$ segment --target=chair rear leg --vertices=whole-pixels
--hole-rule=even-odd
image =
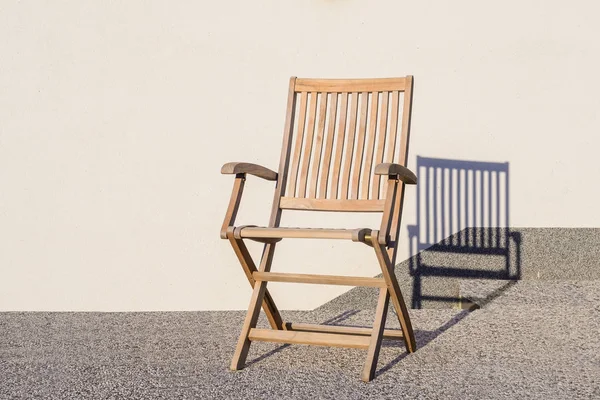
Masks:
[[[388,288],[381,288],[377,305],[371,338],[371,339],[368,349],[367,356],[361,377],[363,381],[367,382],[371,381],[374,377],[376,369],[384,331],[388,308],[389,300],[390,297]]]
[[[238,341],[230,367],[231,370],[239,370],[243,368],[247,357],[251,342],[248,337],[250,330],[256,326],[264,296],[265,295],[267,282],[266,281],[254,282],[254,288],[244,323]]]

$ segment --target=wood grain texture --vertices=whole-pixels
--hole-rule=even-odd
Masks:
[[[314,148],[313,165],[311,173],[310,184],[308,192],[308,198],[316,198],[318,185],[318,179],[322,153],[324,136],[325,136],[325,122],[327,114],[327,101],[328,97],[327,93],[322,93],[320,96],[319,117],[316,134],[313,146]]]
[[[381,212],[384,208],[385,200],[352,200],[330,199],[305,199],[289,197],[282,197],[280,201],[280,207],[283,209],[306,210],[315,211],[349,212]]]
[[[232,235],[228,235],[230,242],[246,276],[251,286],[254,287],[255,281],[252,275],[257,269],[250,255],[248,250],[243,241],[232,237]],[[265,313],[270,324],[273,329],[283,329],[283,321],[272,297],[266,288],[262,306]]]
[[[331,325],[306,324],[302,323],[286,323],[285,325],[287,330],[314,332],[332,333],[358,335],[371,336],[374,328],[349,326]],[[383,333],[383,338],[391,340],[402,340],[403,338],[402,330],[390,329],[385,329]]]
[[[401,91],[405,90],[406,78],[401,78],[384,78],[362,79],[297,79],[295,89],[297,92],[312,91],[337,92],[361,92],[390,91],[392,90]]]
[[[300,99],[299,114],[296,134],[295,135],[295,140],[292,158],[290,161],[290,166],[291,166],[288,192],[293,196],[295,195],[299,168],[300,168],[300,160],[305,127],[307,103],[308,93],[299,93]]]
[[[268,272],[253,272],[253,278],[257,281],[281,282],[296,283],[312,284],[335,285],[350,286],[373,287],[386,287],[386,283],[384,279],[380,278],[362,277],[323,275],[287,273]]]
[[[390,245],[390,231],[392,222],[391,220],[393,215],[396,196],[397,196],[398,182],[390,176],[387,180],[385,190],[386,194],[383,213],[380,228],[377,239],[378,243],[386,246]]]
[[[302,165],[301,170],[299,173],[299,177],[300,181],[298,189],[298,197],[305,197],[309,172],[309,167],[311,159],[315,129],[315,124],[317,109],[317,102],[318,98],[317,93],[310,93],[311,96],[308,114],[308,126],[305,135],[306,137],[302,157]]]
[[[392,99],[390,113],[391,113],[390,126],[388,131],[386,148],[387,147],[386,153],[384,161],[386,162],[393,163],[394,161],[395,150],[397,133],[398,124],[399,96],[399,92],[395,91],[391,94]]]
[[[374,377],[383,337],[388,308],[389,298],[389,292],[387,288],[382,288],[380,292],[375,315],[372,333],[363,370],[361,377],[364,382],[370,382]]]
[[[341,199],[350,199],[349,194],[351,171],[353,160],[354,147],[356,135],[356,129],[358,113],[359,93],[353,93],[351,101],[350,114],[349,127],[346,140],[346,144],[344,164],[342,174]]]
[[[255,283],[249,307],[234,353],[230,367],[231,370],[239,370],[243,368],[246,360],[251,342],[248,336],[250,332],[256,325],[259,313],[266,287],[267,282],[258,282]],[[278,332],[278,330],[272,330],[272,332]]]
[[[351,335],[327,333],[292,331],[278,331],[266,329],[251,329],[249,333],[250,340],[255,341],[264,341],[280,343],[301,344],[327,346],[365,349],[369,346],[370,338],[366,336],[358,335]]]
[[[376,166],[374,173],[377,175],[393,175],[403,182],[407,184],[417,184],[417,177],[412,171],[405,167],[399,164],[389,163],[381,163]]]
[[[233,226],[235,221],[241,200],[243,192],[245,181],[245,177],[241,173],[234,181],[232,192],[224,220],[221,228],[220,235],[221,239],[227,239],[227,228]]]
[[[291,146],[291,140],[295,115],[296,96],[294,90],[296,78],[291,76],[289,85],[286,121],[285,122],[281,156],[279,167],[278,182],[274,194],[272,209],[269,224],[270,227],[275,227],[279,225],[281,214],[281,210],[278,205],[279,199],[285,192],[285,187],[289,165],[288,161],[290,156]],[[254,288],[246,316],[231,363],[230,368],[234,370],[243,368],[249,349],[251,343],[248,337],[250,330],[255,327],[259,314],[260,309],[263,304],[266,296],[268,302],[272,302],[271,298],[267,293],[266,282],[254,282]],[[275,249],[275,243],[268,243],[264,245],[259,268],[259,271],[266,272],[270,271]],[[269,319],[273,318],[272,326],[276,325],[278,329],[284,329],[282,321],[280,322],[281,317],[277,314],[271,313],[272,315]],[[249,268],[248,260],[252,261],[246,249],[246,256],[242,257],[247,264],[245,267]],[[228,237],[233,240],[233,229],[228,227]],[[241,259],[242,266],[244,267],[244,263]],[[236,250],[235,244],[233,249]]]
[[[236,173],[236,179],[221,231],[229,240],[248,280],[254,289],[231,365],[232,369],[242,369],[252,340],[361,348],[368,349],[362,376],[363,380],[371,380],[374,374],[382,337],[402,338],[409,353],[417,349],[409,316],[393,270],[398,244],[397,238],[402,209],[405,184],[417,179],[406,167],[412,100],[412,76],[404,78],[349,80],[290,79],[284,135],[278,173],[249,163],[237,163],[224,167],[224,173]],[[284,323],[266,287],[268,281],[377,287],[381,289],[373,328],[328,326]],[[349,239],[372,246],[383,273],[383,278],[281,273],[270,273],[277,241],[283,238]],[[280,228],[280,224],[283,209],[320,211],[383,212],[380,230],[356,229]],[[249,172],[266,179],[277,180],[268,227],[234,226],[245,178]],[[390,298],[398,316],[403,332],[384,329],[387,306]],[[243,239],[265,242],[258,270],[244,244]],[[265,311],[273,330],[255,329],[261,306]],[[405,92],[402,110],[401,132],[398,136],[400,92]],[[382,195],[380,173],[387,176],[387,195]]]
[[[378,131],[379,140],[377,146],[375,157],[374,164],[377,165],[383,162],[384,150],[386,141],[387,133],[388,111],[389,92],[383,92],[382,96],[380,123]],[[373,179],[372,199],[381,199],[381,184],[382,178],[376,175]]]
[[[336,93],[332,93],[330,102],[329,117],[327,125],[327,135],[325,148],[323,157],[323,161],[319,183],[319,191],[318,198],[326,198],[328,194],[328,190],[329,174],[332,158],[337,112],[337,102],[338,96]]]
[[[353,169],[352,176],[352,185],[349,199],[358,199],[361,169],[363,164],[363,159],[364,147],[366,136],[367,120],[367,116],[369,101],[369,93],[361,93],[360,117],[360,121],[357,135],[357,139],[355,155],[352,158]]]
[[[295,238],[318,239],[346,239],[351,240],[356,237],[358,231],[361,231],[365,229],[332,229],[310,228],[269,227],[247,227],[238,231],[241,238]]]
[[[410,130],[410,124],[412,112],[412,92],[414,80],[412,76],[407,76],[406,87],[404,95],[404,100],[401,138],[400,149],[400,159],[399,164],[406,167],[409,146]],[[390,231],[391,239],[393,241],[397,244],[402,215],[402,211],[405,191],[405,184],[399,185],[397,196],[395,200],[394,211],[392,218],[392,223]],[[396,249],[387,249],[393,264],[394,263],[397,255],[397,246]]]
[[[338,199],[338,190],[340,179],[340,174],[342,163],[344,140],[345,142],[348,105],[348,93],[344,93],[341,95],[340,116],[339,125],[337,133],[335,149],[335,157],[332,166],[331,193],[329,197],[331,199]]]
[[[281,196],[285,195],[285,193],[290,165],[289,161],[291,154],[293,129],[295,120],[295,111],[297,100],[297,96],[294,90],[296,79],[296,77],[291,77],[289,84],[287,105],[282,146],[278,171],[278,183],[274,195],[274,199],[272,207],[271,219],[276,225],[275,219],[279,218],[281,214],[278,205],[278,201]]]
[[[379,93],[373,93],[371,104],[369,127],[366,140],[366,145],[364,159],[364,166],[362,170],[362,175],[360,181],[360,194],[359,198],[366,199],[370,198],[369,194],[371,185],[373,166],[373,159],[375,147],[378,111],[379,99]],[[376,194],[373,198],[377,198]]]
[[[223,165],[221,169],[221,174],[249,174],[271,181],[276,181],[278,174],[274,171],[262,166],[256,164],[241,162],[230,162]]]
[[[416,351],[416,343],[410,317],[405,303],[396,277],[393,271],[393,265],[384,246],[376,243],[373,246],[383,274],[383,276],[387,283],[390,297],[400,323],[404,338],[407,352],[411,353]]]

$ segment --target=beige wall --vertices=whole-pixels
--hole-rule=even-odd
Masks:
[[[217,237],[231,186],[231,178],[218,174],[224,161],[247,161],[277,167],[288,77],[378,77],[415,75],[415,91],[410,166],[416,155],[485,161],[509,161],[511,172],[511,224],[518,227],[599,226],[597,177],[599,172],[600,30],[597,2],[521,1],[275,1],[202,2],[133,1],[121,2],[83,1],[4,1],[0,6],[0,310],[193,310],[246,308],[250,289],[228,244]],[[283,244],[275,259],[279,270],[374,275],[378,272],[370,249],[350,243],[301,241]],[[313,308],[345,289],[273,285],[273,293],[282,308]],[[239,222],[267,223],[273,184],[250,177]],[[403,225],[414,222],[414,191],[409,191]],[[344,220],[335,214],[330,221],[348,226],[376,222],[369,218]],[[295,213],[282,222],[295,226],[317,221]],[[408,245],[401,245],[400,260],[407,257]]]

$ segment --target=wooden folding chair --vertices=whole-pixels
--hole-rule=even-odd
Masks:
[[[283,143],[278,173],[259,165],[236,162],[225,164],[220,171],[224,174],[236,174],[233,189],[220,237],[229,240],[253,289],[249,307],[231,364],[232,371],[243,368],[252,341],[263,341],[345,347],[367,349],[367,356],[362,375],[364,382],[374,378],[382,338],[403,339],[409,354],[417,349],[408,312],[394,272],[405,184],[416,184],[417,176],[405,167],[408,149],[413,81],[412,75],[401,78],[371,79],[303,79],[292,77],[290,81]],[[380,288],[373,328],[366,328],[288,323],[284,322],[267,288],[268,281],[376,287]],[[270,272],[276,243],[284,238],[346,239],[372,246],[383,273],[383,278],[298,274]],[[359,212],[382,212],[380,230],[362,229],[324,229],[279,227],[281,215],[284,209],[316,211]],[[247,173],[276,182],[272,211],[268,227],[234,225]],[[244,243],[244,238],[265,243],[258,270]],[[402,330],[386,330],[385,323],[390,298],[400,323]],[[272,329],[257,329],[256,324],[262,306]]]

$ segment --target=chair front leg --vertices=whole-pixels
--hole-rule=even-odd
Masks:
[[[376,310],[371,338],[367,352],[367,356],[361,377],[363,381],[368,382],[374,378],[381,346],[384,332],[388,309],[389,299],[389,290],[386,288],[381,288]]]
[[[231,370],[239,370],[243,368],[248,354],[251,342],[248,337],[251,329],[255,328],[260,312],[260,306],[266,291],[266,281],[262,281],[258,282],[255,282],[253,292],[248,310],[238,341],[230,367]]]
[[[251,329],[255,328],[260,313],[261,303],[263,306],[270,301],[264,299],[267,294],[267,281],[253,281],[253,292],[247,314],[239,337],[230,368],[233,370],[238,370],[243,368],[251,343],[249,336]],[[269,243],[264,246],[259,271],[266,272],[270,271],[275,249],[275,243]],[[271,309],[267,306],[265,310],[273,329],[286,329],[280,317],[279,312],[273,313]],[[253,263],[248,253],[248,257],[243,257],[246,262],[249,260],[252,264],[247,265],[251,270]],[[232,235],[232,231],[228,230],[228,235]],[[272,302],[270,295],[268,298]]]
[[[249,282],[252,287],[256,284],[252,274],[257,271],[257,269],[249,253],[249,252],[242,239],[237,239],[233,237],[233,232],[228,233],[228,238]],[[266,288],[262,306],[271,327],[278,330],[285,329],[282,318],[274,301],[268,290]]]
[[[401,326],[405,343],[406,345],[407,352],[412,353],[417,349],[413,330],[409,314],[398,283],[394,273],[394,269],[385,246],[373,240],[373,246],[389,291],[391,299]],[[377,237],[377,231],[373,231],[373,236]]]

